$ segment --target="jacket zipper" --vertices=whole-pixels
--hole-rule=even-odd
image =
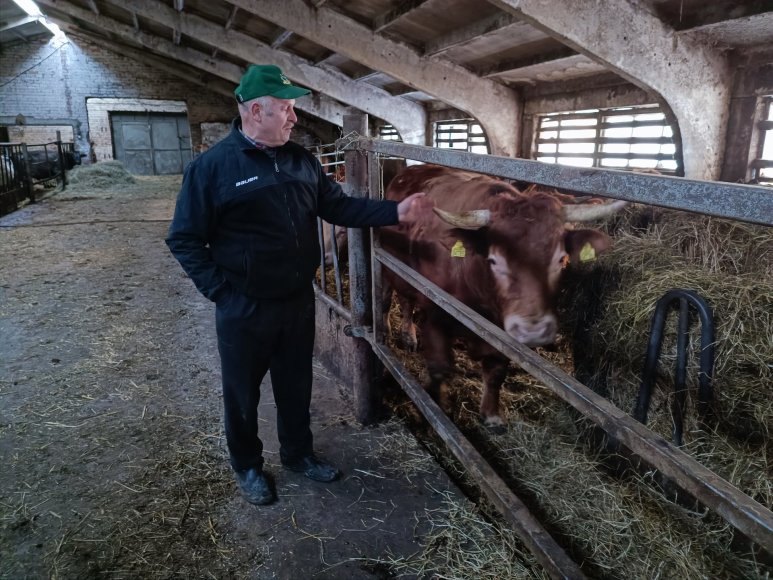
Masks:
[[[293,220],[286,189],[283,187],[283,194],[289,220],[293,231],[297,249],[300,249],[300,242],[298,237],[298,233],[296,225]],[[274,153],[273,158],[275,173],[279,174],[280,173],[276,156],[276,153]],[[300,276],[300,272],[296,270],[296,278]]]

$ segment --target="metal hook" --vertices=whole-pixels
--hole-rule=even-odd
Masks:
[[[690,290],[680,289],[672,289],[658,300],[652,321],[641,385],[633,413],[633,417],[645,425],[663,337],[663,331],[668,312],[668,307],[674,302],[679,301],[679,311],[677,345],[677,354],[674,383],[674,400],[672,404],[673,432],[673,442],[680,447],[683,443],[683,420],[686,396],[685,381],[687,360],[686,351],[688,342],[689,306],[692,305],[698,312],[701,322],[701,342],[698,403],[697,408],[702,421],[708,416],[712,393],[712,380],[714,360],[714,327],[712,310],[698,294]]]

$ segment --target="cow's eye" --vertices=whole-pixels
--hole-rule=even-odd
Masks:
[[[495,259],[491,257],[487,257],[487,259],[486,260],[489,265],[493,265],[496,263]]]

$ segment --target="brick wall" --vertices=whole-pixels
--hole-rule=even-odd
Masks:
[[[237,112],[233,100],[203,87],[111,51],[85,38],[70,35],[66,38],[54,38],[4,46],[0,54],[0,123],[8,125],[11,133],[17,118],[27,121],[24,131],[49,120],[74,126],[73,135],[77,148],[92,160],[112,158],[112,143],[105,142],[104,115],[95,117],[96,127],[90,126],[87,102],[97,99],[125,99],[129,107],[120,110],[162,110],[167,104],[172,103],[170,112],[179,112],[179,106],[187,113],[191,129],[192,150],[201,144],[201,123],[228,123]],[[131,108],[131,103],[147,109]]]

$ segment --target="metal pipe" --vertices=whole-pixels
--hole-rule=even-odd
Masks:
[[[723,182],[714,182],[599,168],[581,168],[522,159],[477,154],[402,143],[361,138],[347,143],[345,148],[386,154],[519,180],[588,194],[677,209],[764,225],[773,226],[773,193],[766,187]]]

